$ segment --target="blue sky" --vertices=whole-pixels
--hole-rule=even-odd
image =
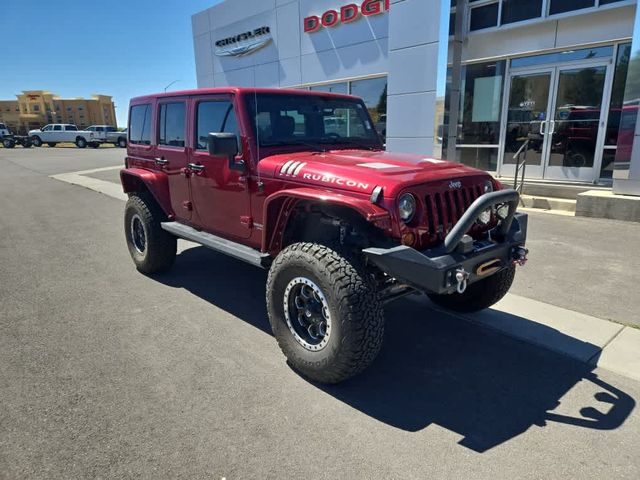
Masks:
[[[190,16],[215,4],[221,0],[138,0],[103,2],[89,2],[77,0],[0,0],[0,37],[3,45],[0,60],[0,99],[14,99],[16,94],[24,90],[47,90],[65,97],[88,96],[98,93],[114,96],[118,126],[125,126],[129,99],[137,95],[161,91],[172,81],[180,80],[169,89],[196,88],[196,79]]]

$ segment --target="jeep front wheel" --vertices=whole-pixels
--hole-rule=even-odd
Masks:
[[[502,299],[508,292],[513,282],[515,275],[515,265],[511,265],[485,279],[469,285],[462,295],[458,293],[448,294],[428,294],[429,298],[438,305],[456,312],[467,313],[476,312],[490,307]]]
[[[128,200],[125,209],[124,227],[127,245],[131,256],[137,269],[142,273],[151,274],[168,270],[175,261],[177,247],[177,238],[161,228],[161,223],[164,219],[164,215],[154,201],[145,196],[131,195]]]
[[[356,375],[372,363],[381,348],[384,328],[383,308],[376,291],[375,284],[367,274],[361,262],[343,255],[325,246],[309,243],[299,243],[290,246],[280,253],[270,268],[267,284],[267,304],[269,319],[275,338],[291,366],[310,379],[324,383],[337,383]]]

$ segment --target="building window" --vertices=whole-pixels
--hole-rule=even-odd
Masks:
[[[150,104],[144,104],[142,105],[137,105],[132,107],[130,113],[129,136],[129,143],[134,144],[151,145],[151,116],[152,108]]]
[[[319,91],[332,93],[345,94],[349,94],[349,87],[348,82],[344,82],[340,83],[336,83],[321,85],[311,86],[309,90],[315,91]]]
[[[34,111],[40,111],[40,106],[36,104],[32,105],[33,112]]]
[[[613,47],[608,46],[598,47],[577,50],[571,50],[560,52],[518,58],[511,60],[511,67],[516,68],[555,63],[561,63],[580,60],[584,60],[598,58],[610,58],[613,54]]]
[[[159,145],[174,147],[185,147],[185,102],[165,103],[160,106],[159,125]]]
[[[499,3],[498,2],[490,4],[471,8],[470,23],[470,31],[474,31],[494,27],[498,25],[498,19]]]
[[[543,0],[529,0],[525,1],[519,0],[503,0],[502,5],[502,24],[512,23],[526,20],[541,17]]]
[[[69,112],[72,111],[72,107],[67,107],[67,109],[65,109]]]
[[[458,152],[458,160],[465,164],[486,170],[496,170],[499,144],[502,101],[502,95],[504,83],[505,61],[497,61],[488,63],[467,65],[463,67],[463,79],[461,87],[461,100],[458,130],[458,148],[463,151]]]
[[[383,140],[386,139],[386,124],[387,102],[387,77],[374,78],[354,81],[350,82],[350,91],[352,95],[362,98],[372,118],[377,131],[382,136]]]
[[[626,117],[636,117],[637,106],[630,106],[623,109],[624,97],[628,68],[631,55],[631,43],[619,45],[618,50],[614,74],[609,111],[607,128],[605,136],[605,143],[600,175],[601,178],[612,178],[615,157],[617,149],[618,137],[621,122],[624,118],[626,124]]]
[[[596,4],[594,0],[551,0],[549,13],[550,15],[567,12],[580,9],[592,7]]]

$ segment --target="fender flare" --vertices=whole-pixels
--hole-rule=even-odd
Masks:
[[[330,191],[324,191],[313,188],[303,187],[279,191],[267,197],[263,207],[263,214],[262,251],[267,252],[275,256],[282,248],[282,236],[291,213],[298,202],[306,200],[316,203],[322,203],[349,208],[359,214],[363,219],[377,227],[391,233],[391,217],[388,211],[372,203],[369,199],[359,198]]]
[[[167,175],[162,172],[152,171],[139,168],[124,168],[120,172],[121,183],[125,194],[145,191],[146,190],[150,192],[158,204],[170,220],[174,219],[175,215],[172,209],[170,193]]]

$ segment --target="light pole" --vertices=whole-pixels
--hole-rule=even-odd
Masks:
[[[174,81],[170,83],[164,88],[164,92],[166,92],[169,87],[176,83],[180,81],[181,80],[174,80]]]

